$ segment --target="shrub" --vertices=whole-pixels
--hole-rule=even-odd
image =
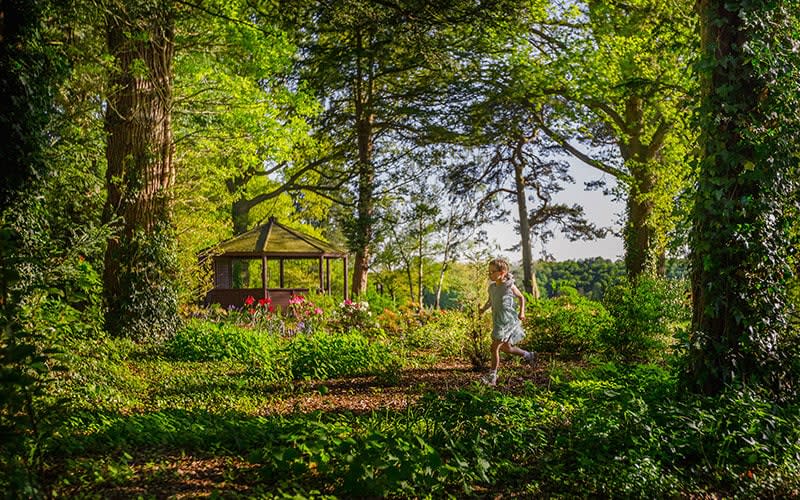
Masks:
[[[330,331],[336,333],[344,333],[356,331],[368,336],[375,336],[381,334],[382,330],[368,302],[364,301],[357,302],[347,299],[339,304],[328,316],[327,326]]]
[[[111,288],[107,282],[104,287],[107,307],[105,326],[108,332],[115,336],[126,336],[138,341],[159,341],[167,339],[180,328],[180,317],[178,313],[178,296],[176,280],[177,268],[174,231],[167,223],[163,222],[149,232],[139,230],[127,241],[115,247],[113,259],[119,262],[118,273],[115,277],[116,282]]]
[[[797,404],[778,405],[767,396],[751,388],[731,385],[722,394],[712,397],[696,397],[663,406],[658,413],[666,418],[665,428],[670,432],[663,445],[674,463],[682,466],[686,485],[700,491],[707,489],[721,493],[725,496],[748,498],[781,498],[796,496],[800,483],[800,423]]]
[[[280,358],[288,361],[293,379],[325,379],[346,376],[371,375],[388,375],[397,370],[399,359],[394,355],[386,344],[369,339],[363,335],[353,332],[341,334],[318,332],[312,335],[297,335],[284,348]]]
[[[610,289],[604,299],[604,305],[614,319],[614,328],[603,331],[600,339],[609,358],[625,362],[631,362],[653,360],[665,352],[677,330],[689,320],[690,308],[686,301],[687,285],[685,281],[646,277],[640,277],[634,284],[626,280]]]
[[[580,296],[574,288],[562,287],[559,291],[559,295],[551,299],[543,298],[527,302],[524,326],[528,336],[528,345],[532,350],[548,352],[567,358],[578,358],[587,354],[598,353],[602,347],[600,338],[608,335],[613,326],[613,319],[603,305]]]
[[[214,323],[196,319],[192,319],[165,344],[165,350],[168,356],[176,360],[187,361],[201,361],[234,360],[251,363],[260,364],[270,363],[281,344],[280,338],[269,333],[224,323]]]
[[[398,332],[403,345],[407,348],[414,349],[433,350],[449,356],[459,356],[464,352],[469,332],[469,318],[462,313],[455,311],[433,311],[423,325],[415,321],[407,328]]]

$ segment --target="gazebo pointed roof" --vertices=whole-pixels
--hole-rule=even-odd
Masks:
[[[325,241],[281,224],[271,217],[267,223],[219,244],[214,250],[217,255],[249,256],[304,257],[340,257],[346,255],[346,252]]]

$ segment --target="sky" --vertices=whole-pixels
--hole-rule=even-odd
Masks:
[[[617,234],[620,230],[620,216],[624,211],[624,202],[615,200],[610,196],[602,194],[602,190],[586,191],[584,183],[589,181],[604,180],[609,188],[616,186],[616,180],[611,176],[579,162],[571,162],[571,174],[576,184],[566,185],[564,190],[554,197],[556,202],[572,205],[576,203],[583,206],[587,219],[599,227],[611,227]],[[553,256],[556,261],[574,260],[599,257],[615,260],[622,259],[624,254],[623,243],[620,237],[612,235],[600,240],[571,242],[558,233],[545,247],[546,251]],[[518,243],[519,237],[514,228],[518,219],[515,205],[510,207],[511,215],[508,222],[493,224],[487,227],[489,239],[499,246],[499,253],[513,262],[521,261],[521,251],[511,252],[505,250]],[[535,259],[541,259],[542,242],[534,242],[533,247]]]

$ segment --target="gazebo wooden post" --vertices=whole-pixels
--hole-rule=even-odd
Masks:
[[[324,284],[323,263],[324,257],[320,256],[318,261],[318,265],[319,287],[319,293],[324,293],[325,287],[324,289]]]
[[[262,280],[263,298],[266,299],[269,297],[268,290],[268,270],[267,259],[266,255],[262,255]]]
[[[325,260],[326,266],[326,270],[325,274],[326,278],[326,285],[325,289],[328,294],[332,293],[331,292],[331,287],[330,266],[330,258],[326,258]]]
[[[344,297],[344,301],[348,299],[348,259],[346,255],[343,257],[344,265],[344,289],[343,293]]]
[[[280,258],[279,261],[279,286],[280,288],[284,288],[284,258]]]

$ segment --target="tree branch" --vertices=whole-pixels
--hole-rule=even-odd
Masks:
[[[598,160],[592,158],[571,145],[568,140],[545,125],[543,121],[537,118],[536,121],[541,130],[552,140],[565,150],[586,164],[608,174],[613,176],[622,182],[629,183],[631,179],[630,175],[619,169],[606,164]]]

